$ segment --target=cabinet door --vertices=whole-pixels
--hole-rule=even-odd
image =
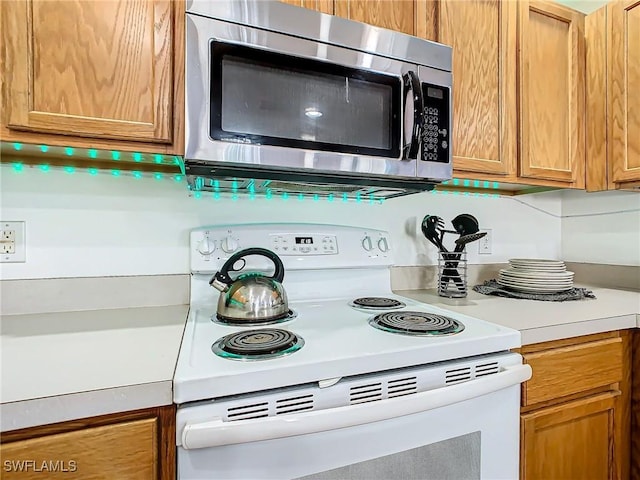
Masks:
[[[332,14],[334,13],[334,0],[281,0],[279,1],[297,6],[310,9],[319,11],[323,13]]]
[[[518,2],[520,10],[519,34],[520,38],[519,67],[520,99],[519,133],[520,137],[520,176],[537,179],[562,181],[578,188],[584,188],[585,148],[585,76],[584,15],[576,11],[551,3],[533,0]]]
[[[410,35],[415,35],[415,6],[416,0],[335,0],[335,15],[376,26],[406,33]]]
[[[3,466],[1,474],[2,480],[18,479],[25,480],[42,478],[95,479],[107,478],[130,479],[151,479],[158,478],[158,434],[155,418],[141,420],[74,431],[2,444]]]
[[[521,445],[521,480],[562,479],[613,479],[617,461],[614,428],[616,398],[620,392],[609,392],[521,415],[522,440]]]
[[[515,173],[517,150],[516,81],[516,40],[517,2],[494,0],[441,0],[434,4],[437,29],[437,41],[453,47],[453,85],[454,107],[453,155],[454,169],[460,171],[506,175]]]
[[[609,54],[608,58],[609,122],[609,153],[608,157],[611,165],[611,177],[614,182],[640,181],[640,93],[640,32],[640,2],[636,0],[618,0],[608,4],[608,16]]]
[[[21,0],[3,3],[3,42],[5,46],[3,72],[7,91],[5,121],[9,129],[33,132],[48,132],[96,138],[106,138],[171,143],[173,108],[173,43],[172,8],[170,0],[123,0],[113,1],[75,0],[71,1]]]

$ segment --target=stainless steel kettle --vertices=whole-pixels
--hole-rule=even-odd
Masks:
[[[282,283],[284,276],[284,266],[280,258],[272,251],[257,247],[242,250],[234,254],[225,262],[220,271],[213,276],[209,283],[220,292],[217,309],[217,317],[220,321],[233,324],[251,325],[277,321],[289,316],[287,296]],[[252,255],[261,255],[271,260],[275,266],[275,272],[271,277],[257,272],[248,272],[240,274],[234,281],[229,275],[229,271],[240,271],[247,264],[243,258]],[[239,269],[234,269],[234,265],[242,259],[242,264]]]

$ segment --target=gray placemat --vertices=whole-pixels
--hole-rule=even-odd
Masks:
[[[596,298],[592,291],[585,288],[575,287],[567,291],[549,294],[531,293],[520,292],[501,285],[494,279],[483,282],[483,284],[474,286],[473,290],[479,293],[487,295],[493,295],[511,298],[527,299],[545,301],[555,301],[557,302],[575,300],[582,300],[588,298]]]

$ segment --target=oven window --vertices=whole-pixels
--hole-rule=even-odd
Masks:
[[[481,480],[481,459],[480,455],[481,441],[481,432],[474,432],[469,434],[394,454],[299,478],[298,480],[339,480],[343,479],[364,480],[384,480],[393,479],[416,480],[434,479],[443,480]]]
[[[212,71],[211,100],[211,137],[216,140],[273,145],[318,150],[399,158],[401,87],[399,77],[354,69],[323,62],[284,55],[243,46],[211,42]]]

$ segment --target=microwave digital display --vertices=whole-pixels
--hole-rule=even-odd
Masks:
[[[313,244],[313,238],[311,237],[295,237],[295,243],[297,244],[301,244],[306,245]]]

